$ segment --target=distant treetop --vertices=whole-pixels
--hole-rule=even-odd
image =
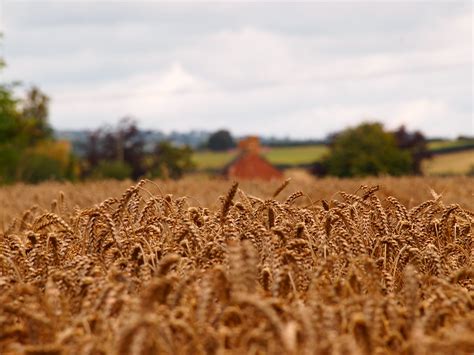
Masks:
[[[363,123],[354,128],[349,128],[333,136],[333,139],[330,145],[330,151],[323,163],[328,174],[343,177],[348,177],[374,175],[402,175],[412,173],[412,158],[410,152],[399,148],[394,134],[384,131],[383,126],[379,123]]]
[[[217,151],[225,151],[234,148],[236,145],[234,140],[232,136],[228,130],[219,130],[210,135],[207,146],[210,150]]]

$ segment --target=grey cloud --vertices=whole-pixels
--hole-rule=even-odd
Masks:
[[[5,30],[4,53],[9,66],[3,78],[37,83],[52,96],[52,123],[59,127],[95,126],[104,121],[112,121],[126,114],[135,114],[146,126],[165,129],[212,128],[224,125],[242,133],[256,133],[306,135],[324,136],[328,132],[371,115],[387,122],[406,122],[433,135],[443,128],[449,136],[472,130],[472,17],[472,2],[445,3],[421,2],[386,3],[240,4],[180,4],[140,2],[6,2],[4,6]]]
[[[280,3],[276,2],[260,3],[209,3],[199,4],[195,3],[136,2],[113,1],[109,2],[92,1],[19,1],[6,1],[6,9],[13,17],[11,21],[21,26],[48,27],[63,27],[94,24],[109,26],[148,22],[156,24],[166,24],[176,31],[196,32],[203,28],[211,32],[223,27],[236,28],[242,25],[257,26],[270,30],[280,30],[286,33],[302,34],[306,33],[345,32],[372,32],[377,29],[392,31],[408,30],[430,24],[435,19],[469,10],[470,1],[444,2],[365,2],[358,1],[352,4],[321,2]]]

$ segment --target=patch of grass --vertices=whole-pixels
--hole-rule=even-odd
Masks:
[[[218,169],[222,168],[237,156],[237,151],[216,152],[210,151],[199,151],[194,153],[192,159],[196,166],[198,170]]]
[[[310,164],[321,159],[322,157],[328,150],[327,146],[323,145],[309,145],[307,146],[281,147],[270,148],[262,154],[272,163],[279,165],[295,165]]]
[[[456,152],[445,154],[436,155],[431,159],[425,160],[423,163],[423,170],[426,175],[456,175],[467,174],[472,166],[474,165],[474,150],[465,150],[467,151]]]

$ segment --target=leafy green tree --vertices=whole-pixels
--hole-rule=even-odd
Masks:
[[[53,132],[48,123],[48,97],[35,87],[28,90],[25,99],[14,99],[12,92],[12,87],[4,85],[0,87],[0,183],[10,183],[16,181],[22,181],[30,183],[36,183],[43,180],[54,179],[63,179],[68,173],[59,160],[43,148],[39,148],[43,142],[52,142]]]
[[[428,159],[432,157],[432,153],[429,151],[426,138],[424,136],[420,131],[410,132],[402,125],[394,133],[396,141],[399,148],[407,150],[410,152],[412,160],[412,172],[417,175],[422,175],[422,162],[424,159]]]
[[[217,151],[224,151],[235,147],[236,145],[234,140],[231,135],[229,131],[225,130],[219,130],[210,135],[207,146],[210,150]]]
[[[24,99],[14,99],[11,85],[0,85],[0,144],[5,143],[14,144],[17,148],[21,148],[35,144],[42,140],[51,139],[53,135],[53,131],[48,122],[48,106],[49,98],[43,93],[38,88],[34,87],[28,90]]]
[[[48,122],[48,117],[49,111],[48,106],[50,98],[42,92],[35,85],[26,92],[26,97],[20,101],[20,113],[22,128],[24,133],[27,138],[27,142],[29,145],[34,144],[42,140],[53,138],[53,131]]]
[[[184,173],[191,171],[195,166],[192,160],[192,150],[189,146],[181,147],[177,147],[168,142],[161,142],[156,145],[153,156],[151,172],[152,176],[163,178],[171,178],[176,179],[182,177]]]
[[[16,99],[13,94],[13,84],[0,84],[0,184],[9,183],[20,180],[33,183],[48,179],[61,179],[68,174],[72,176],[75,170],[62,167],[61,162],[44,149],[38,148],[43,142],[51,142],[54,133],[48,123],[48,108],[49,98],[36,87],[32,87],[28,90],[24,99]],[[0,58],[0,69],[5,65]]]
[[[19,120],[19,114],[16,106],[17,102],[12,96],[12,94],[6,86],[0,84],[0,144],[5,143],[11,140],[11,137],[15,137],[19,133],[20,129]]]
[[[335,136],[330,146],[330,151],[323,161],[328,174],[342,177],[346,177],[389,174],[387,175],[401,175],[411,173],[412,161],[410,152],[405,150],[399,149],[394,135],[384,130],[382,125],[378,123],[364,123],[356,127],[344,130]]]
[[[11,85],[0,84],[0,184],[13,182],[16,177],[16,168],[21,157],[21,153],[18,148],[20,134],[21,130],[20,118],[20,114],[17,108],[18,101],[13,96]],[[0,57],[0,71],[4,65]]]
[[[53,158],[40,154],[28,153],[23,155],[20,166],[19,165],[17,174],[21,181],[34,184],[47,180],[61,180],[65,177],[65,173],[59,161]]]
[[[11,144],[0,144],[0,185],[2,184],[11,183],[17,180],[17,168],[19,164],[21,157],[21,152],[17,149]]]

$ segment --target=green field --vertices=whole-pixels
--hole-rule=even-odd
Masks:
[[[440,140],[432,141],[428,143],[428,149],[431,150],[436,150],[449,148],[453,148],[465,146],[474,144],[474,139],[459,139],[455,140]]]
[[[237,151],[222,152],[204,151],[198,151],[193,154],[192,159],[198,170],[214,170],[222,168],[233,159],[237,155]]]
[[[272,148],[267,151],[263,154],[270,162],[276,165],[299,165],[310,164],[321,159],[324,154],[328,151],[327,147],[323,145],[309,145],[307,146],[281,147],[276,148]]]
[[[327,147],[323,145],[309,145],[305,146],[281,147],[269,148],[265,148],[261,154],[273,164],[278,165],[288,165],[295,166],[299,165],[310,164],[320,159],[327,151]],[[222,168],[234,158],[236,157],[238,151],[221,152],[199,151],[194,153],[193,160],[198,170],[210,170]]]

